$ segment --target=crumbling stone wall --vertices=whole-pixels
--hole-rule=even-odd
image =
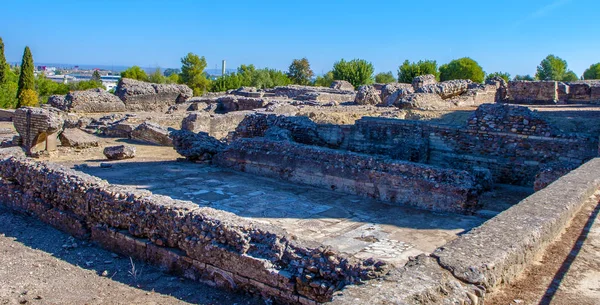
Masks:
[[[125,104],[116,96],[102,89],[96,88],[98,89],[91,89],[83,91],[73,91],[64,96],[58,95],[54,95],[49,98],[48,103],[54,107],[67,112],[94,113],[101,112],[122,112],[126,111]]]
[[[345,87],[339,88],[341,89],[321,87],[306,86],[294,85],[287,86],[281,86],[266,90],[269,93],[275,96],[285,97],[297,100],[314,100],[320,102],[347,102],[355,100],[356,92]]]
[[[237,140],[214,156],[214,162],[218,165],[250,173],[279,178],[290,181],[329,188],[333,190],[374,198],[393,203],[404,204],[435,211],[469,213],[478,208],[477,196],[478,192],[476,182],[472,175],[465,171],[445,169],[427,165],[394,160],[380,156],[366,155],[301,144],[289,141],[275,141],[263,138]]]
[[[373,260],[358,261],[319,244],[302,241],[278,228],[260,223],[225,212],[199,206],[191,202],[176,200],[131,187],[111,185],[101,179],[54,164],[10,157],[0,160],[0,202],[16,209],[29,211],[47,222],[80,238],[90,237],[105,247],[123,254],[154,262],[182,276],[228,288],[260,293],[277,301],[299,304],[313,304],[311,300],[322,302],[330,300],[334,292],[345,285],[381,276],[386,270],[385,263]]]
[[[128,111],[166,111],[168,107],[177,103],[182,103],[193,96],[192,90],[185,85],[169,84],[155,84],[126,78],[122,78],[119,82],[115,90],[115,95],[121,99],[125,105]]]
[[[271,126],[278,126],[291,131],[291,137],[298,143],[321,146],[375,155],[389,156],[394,159],[410,161],[466,170],[481,167],[489,169],[497,182],[521,185],[532,185],[536,175],[542,168],[544,164],[560,161],[576,166],[598,155],[598,138],[585,134],[564,134],[556,130],[536,114],[525,107],[502,104],[486,104],[481,106],[463,126],[433,124],[428,122],[379,118],[362,118],[353,125],[343,126],[315,124],[309,121],[299,125],[304,127],[293,129],[282,127],[278,120],[289,120],[293,118],[262,117],[259,113],[243,121],[235,132],[232,138],[262,137]]]
[[[64,120],[59,110],[51,107],[40,108],[32,107],[22,107],[14,111],[13,123],[22,140],[22,144],[28,154],[44,151],[56,151],[58,134],[62,130]]]
[[[531,104],[545,104],[568,103],[600,103],[600,81],[594,80],[589,81],[564,82],[550,81],[512,81],[508,83],[508,102],[514,103]]]

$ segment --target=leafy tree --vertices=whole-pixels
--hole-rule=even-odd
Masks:
[[[34,64],[31,52],[28,46],[26,46],[24,52],[21,65],[20,78],[19,76],[17,95],[17,108],[26,105],[32,105],[30,100],[33,96],[31,92],[24,93],[25,90],[32,90],[34,95],[35,93]],[[37,95],[35,98],[37,104]]]
[[[59,83],[53,81],[47,78],[46,78],[44,74],[39,74],[35,81],[35,86],[41,103],[46,103],[49,96],[57,94],[62,95],[66,94],[71,90],[67,84]]]
[[[242,64],[237,69],[237,73],[240,79],[241,85],[242,86],[251,86],[256,70],[255,66],[252,64],[248,65],[244,65]]]
[[[354,59],[350,61],[346,61],[342,59],[334,64],[332,72],[335,80],[345,80],[351,83],[355,87],[368,84],[372,84],[374,81],[373,73],[374,75],[374,69],[373,65],[365,60],[359,59]]]
[[[567,63],[566,61],[556,56],[552,55],[548,55],[545,59],[542,60],[540,64],[537,68],[536,78],[540,80],[568,81],[573,79],[574,75],[576,81],[577,77],[572,71],[568,70]]]
[[[71,83],[69,85],[69,90],[72,91],[79,91],[84,90],[93,89],[97,88],[106,89],[101,82],[99,82],[90,80],[88,81],[82,81]]]
[[[207,91],[210,87],[210,80],[206,76],[204,70],[207,65],[205,58],[197,55],[190,52],[186,56],[181,59],[182,66],[180,75],[180,79],[182,83],[186,84],[193,89],[195,96],[200,95]]]
[[[438,70],[437,62],[434,60],[421,60],[417,62],[412,62],[412,63],[407,60],[406,59],[399,68],[398,73],[398,81],[402,83],[411,83],[415,77],[423,75],[432,74],[439,80],[440,74]]]
[[[160,68],[156,68],[156,70],[148,76],[148,81],[152,83],[162,84],[167,82],[166,78],[161,72]]]
[[[101,76],[100,75],[98,71],[99,70],[94,70],[94,71],[91,78],[92,81],[102,82]]]
[[[588,80],[596,79],[600,79],[600,63],[595,63],[597,64],[592,64],[589,68],[585,70],[583,75],[583,79]]]
[[[15,108],[17,101],[18,77],[19,71],[16,67],[14,70],[10,69],[7,69],[5,74],[6,82],[0,85],[0,108]]]
[[[568,82],[577,81],[580,79],[574,72],[569,70],[568,72],[563,75],[562,81]]]
[[[138,66],[133,66],[121,72],[121,77],[123,78],[136,79],[134,80],[147,81],[148,77],[145,71]]]
[[[489,74],[488,74],[485,79],[487,81],[495,77],[500,77],[504,79],[507,83],[510,79],[510,74],[505,72],[494,72]]]
[[[514,78],[515,81],[533,81],[536,79],[533,76],[529,75],[516,75]]]
[[[309,85],[314,74],[310,67],[310,64],[306,58],[301,59],[294,59],[292,63],[289,67],[287,75],[292,82],[296,84],[303,85]]]
[[[7,62],[6,61],[4,51],[4,44],[2,39],[0,36],[0,84],[5,84],[7,81],[7,74],[10,69]]]
[[[470,58],[466,57],[458,59],[452,61],[447,64],[440,66],[440,80],[443,81],[458,79],[469,79],[474,82],[478,83],[482,83],[484,81],[485,73],[482,68],[477,62]]]
[[[334,80],[333,72],[331,71],[328,72],[322,76],[317,76],[317,77],[314,82],[314,86],[329,87],[330,87],[332,83]]]
[[[387,72],[382,72],[375,75],[375,82],[383,84],[392,83],[396,81],[396,79],[391,71]]]
[[[218,78],[214,81],[213,81],[211,89],[212,92],[221,92],[242,87],[242,84],[240,76],[236,73],[230,73],[232,74],[227,74]]]
[[[175,74],[179,74],[181,72],[180,69],[168,68],[163,72],[163,75],[166,77],[168,77]]]
[[[170,84],[176,84],[180,82],[180,79],[179,74],[175,73],[173,74],[172,74],[167,77],[166,78],[166,82]]]
[[[35,106],[39,105],[38,96],[35,90],[31,89],[23,89],[19,95],[18,98],[18,104],[17,108],[23,107],[26,106]]]

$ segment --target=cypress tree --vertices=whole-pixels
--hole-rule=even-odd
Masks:
[[[24,52],[21,65],[20,75],[18,83],[17,98],[18,99],[17,108],[28,104],[27,102],[23,103],[22,98],[22,93],[26,90],[30,90],[35,91],[34,76],[34,65],[32,55],[30,50],[28,46],[26,46]]]
[[[5,58],[4,49],[4,44],[2,39],[0,36],[0,85],[6,83],[7,81],[7,72],[8,66]]]

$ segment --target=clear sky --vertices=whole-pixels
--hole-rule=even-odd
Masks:
[[[209,68],[220,67],[221,59],[226,59],[230,69],[245,63],[286,70],[293,58],[307,57],[316,73],[328,72],[336,60],[359,58],[371,61],[378,72],[395,71],[403,60],[435,59],[441,64],[467,55],[478,61],[486,72],[505,71],[514,74],[534,74],[536,66],[549,53],[567,60],[570,68],[579,75],[592,63],[600,62],[600,0],[578,0],[432,1],[382,1],[326,0],[280,1],[124,0],[3,0],[1,4],[0,37],[4,39],[7,61],[20,62],[24,46],[29,44],[36,62],[74,64],[86,64],[155,67],[179,67],[181,57],[190,52],[206,57]]]

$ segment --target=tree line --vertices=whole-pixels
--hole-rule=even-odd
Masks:
[[[32,54],[30,48],[26,46],[22,58],[21,65],[13,68],[6,61],[4,50],[4,43],[0,36],[0,108],[18,108],[24,106],[36,106],[47,102],[48,96],[56,94],[66,94],[71,91],[84,90],[95,88],[103,88],[99,73],[96,70],[90,81],[82,81],[68,84],[58,83],[46,78],[43,73],[34,76],[34,63]]]
[[[167,69],[161,73],[160,67],[148,75],[140,66],[133,66],[120,73],[121,77],[135,79],[155,83],[185,84],[192,88],[196,96],[208,92],[220,92],[245,86],[257,87],[262,89],[293,84],[329,87],[334,80],[346,80],[356,87],[376,83],[389,83],[394,82],[411,83],[414,77],[431,73],[440,81],[459,79],[469,79],[478,84],[494,77],[501,77],[507,81],[511,80],[511,74],[504,72],[485,73],[482,67],[474,60],[467,57],[456,59],[439,66],[435,60],[421,60],[416,62],[404,61],[398,68],[396,77],[391,71],[375,74],[373,64],[363,59],[346,60],[342,59],[334,63],[332,69],[323,75],[315,76],[307,58],[294,59],[286,71],[267,68],[256,68],[253,64],[239,66],[235,72],[224,75],[212,80],[205,71],[207,64],[205,57],[190,53],[181,58],[181,69]],[[29,47],[25,47],[20,67],[11,68],[6,61],[4,54],[4,44],[0,37],[0,108],[11,108],[36,105],[46,102],[49,96],[55,94],[66,94],[71,91],[103,87],[99,72],[95,71],[91,80],[67,84],[57,83],[46,78],[43,73],[34,76],[33,56]],[[592,64],[580,78],[569,69],[566,61],[554,55],[548,55],[537,67],[535,75],[516,75],[512,80],[541,80],[574,81],[580,79],[600,79],[600,63]]]

